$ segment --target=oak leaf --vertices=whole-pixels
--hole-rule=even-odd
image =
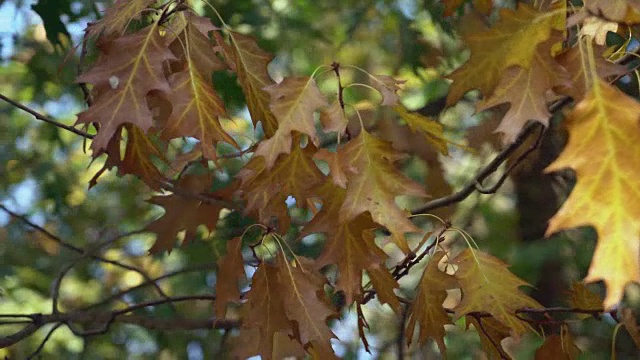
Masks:
[[[272,112],[269,106],[270,102],[270,95],[263,89],[276,83],[269,77],[267,67],[273,58],[271,54],[266,52],[259,47],[254,38],[235,32],[229,32],[231,42],[230,46],[222,40],[220,36],[216,36],[217,41],[226,56],[234,66],[237,72],[239,83],[245,95],[248,109],[254,125],[261,121],[264,133],[267,138],[273,136],[278,126],[278,121]]]
[[[335,337],[326,323],[328,319],[336,316],[324,295],[324,286],[326,279],[319,273],[314,271],[308,267],[303,268],[301,263],[297,262],[295,267],[279,255],[276,261],[278,271],[278,279],[280,286],[279,290],[282,294],[282,298],[285,312],[288,318],[298,324],[298,332],[301,344],[311,343],[315,349],[324,353],[333,353],[330,340]]]
[[[111,139],[104,153],[108,155],[103,167],[94,175],[90,181],[89,188],[93,187],[103,172],[117,166],[119,176],[130,174],[137,176],[149,186],[153,190],[160,191],[162,182],[165,181],[165,177],[153,161],[154,158],[165,163],[167,162],[163,152],[150,137],[144,134],[137,126],[130,124],[125,124]],[[122,128],[126,129],[127,135],[124,157],[121,153],[120,145]]]
[[[418,285],[418,290],[415,298],[408,311],[408,318],[406,330],[406,335],[408,343],[412,341],[416,325],[420,325],[418,341],[421,345],[425,345],[428,339],[432,338],[436,341],[442,357],[446,359],[446,347],[444,342],[445,330],[444,326],[451,323],[449,316],[443,307],[443,303],[447,296],[447,290],[457,287],[457,280],[453,275],[447,274],[439,270],[438,264],[446,254],[443,252],[438,252],[432,256],[424,270]]]
[[[328,107],[321,110],[320,115],[320,120],[322,125],[325,132],[336,132],[340,134],[344,133],[347,127],[349,120],[345,115],[343,110],[338,100],[336,100]]]
[[[518,336],[526,333],[529,329],[526,323],[517,317],[516,310],[523,308],[542,308],[538,302],[518,290],[520,286],[530,286],[529,284],[517,277],[508,270],[508,265],[497,258],[479,250],[474,250],[467,248],[449,263],[459,266],[455,274],[462,292],[462,300],[455,309],[455,317],[459,318],[463,315],[475,312],[487,312],[510,329]]]
[[[487,354],[489,359],[512,359],[507,353],[501,343],[502,340],[510,336],[510,329],[499,321],[491,317],[482,317],[466,316],[467,326],[473,325],[480,338],[482,350]]]
[[[154,196],[147,202],[164,207],[164,215],[145,226],[145,230],[158,234],[156,241],[149,250],[150,254],[165,251],[171,252],[179,233],[186,230],[184,244],[190,241],[196,236],[198,226],[205,225],[209,231],[215,229],[220,211],[225,207],[222,201],[213,203],[206,203],[202,200],[174,193],[170,195]],[[213,180],[208,176],[184,175],[175,186],[180,189],[191,192],[195,195],[221,195],[224,190],[211,194],[209,190]]]
[[[621,22],[636,23],[640,22],[640,0],[587,0],[584,5],[585,9],[591,13],[616,22]]]
[[[399,80],[392,76],[386,75],[374,75],[370,74],[369,77],[370,81],[369,84],[374,88],[381,94],[382,98],[381,105],[384,106],[395,106],[400,102],[396,91],[400,90],[400,86],[406,82],[405,80]]]
[[[583,99],[591,86],[592,79],[599,78],[606,79],[612,76],[618,76],[626,73],[626,67],[609,61],[602,56],[607,49],[601,46],[594,46],[593,52],[595,56],[592,60],[594,63],[596,74],[590,74],[589,66],[587,66],[587,43],[581,46],[575,46],[564,52],[556,56],[557,61],[567,70],[571,78],[571,82],[570,86],[561,86],[556,89],[559,93],[567,95],[578,101]]]
[[[577,346],[573,338],[569,332],[565,331],[561,335],[555,334],[546,337],[545,342],[536,350],[535,357],[536,360],[572,360],[577,359],[582,352]]]
[[[300,137],[295,135],[294,147],[290,153],[282,155],[272,169],[267,169],[264,157],[255,157],[236,175],[241,181],[240,189],[242,198],[246,200],[245,213],[250,214],[256,214],[259,220],[263,223],[271,225],[271,218],[275,217],[278,221],[277,228],[286,231],[290,224],[290,218],[288,214],[286,201],[289,196],[293,196],[300,207],[313,197],[309,190],[325,178],[312,159],[316,149],[311,143],[304,148],[300,147]]]
[[[329,105],[311,77],[287,77],[282,82],[263,88],[270,94],[270,101],[269,106],[272,112],[276,116],[278,127],[273,136],[260,142],[255,152],[255,156],[261,156],[265,157],[266,169],[272,169],[279,154],[290,153],[292,145],[292,132],[296,131],[308,135],[314,144],[318,143],[313,113],[321,108]]]
[[[242,253],[242,237],[237,237],[227,242],[226,250],[226,254],[217,261],[218,269],[216,276],[215,292],[216,298],[214,305],[214,309],[217,319],[224,319],[226,314],[226,309],[228,302],[239,301],[241,296],[238,281],[243,278],[245,274],[244,267],[244,263]]]
[[[395,201],[396,196],[407,195],[422,197],[427,196],[422,185],[407,178],[394,167],[393,163],[404,157],[401,153],[394,151],[389,143],[371,135],[364,128],[358,136],[350,141],[343,147],[338,150],[337,156],[341,164],[341,170],[346,176],[348,180],[346,197],[340,211],[340,222],[349,222],[361,214],[368,211],[375,222],[387,228],[392,234],[392,241],[402,250],[408,254],[409,250],[403,233],[421,231],[407,217],[408,213],[400,208]]]
[[[246,296],[247,301],[244,305],[242,310],[243,316],[239,339],[241,343],[236,345],[237,355],[246,358],[256,355],[260,355],[267,359],[278,358],[273,356],[277,338],[283,335],[293,334],[292,324],[285,312],[285,305],[283,299],[284,294],[278,279],[278,267],[263,261],[258,267],[252,278],[251,288]],[[285,339],[280,337],[280,341]]]
[[[603,305],[608,311],[621,301],[627,283],[640,281],[640,194],[637,190],[638,172],[640,165],[640,132],[639,125],[640,103],[616,88],[601,80],[596,80],[590,92],[567,115],[566,122],[569,134],[568,144],[560,155],[545,171],[550,172],[570,168],[576,172],[577,182],[569,197],[550,221],[546,236],[561,230],[590,225],[597,229],[598,241],[586,282],[604,281],[608,291]]]
[[[505,8],[500,9],[500,19],[493,28],[488,29],[479,19],[468,19],[462,29],[462,35],[471,52],[469,60],[463,65],[448,76],[453,81],[447,99],[447,105],[455,104],[468,90],[477,89],[486,97],[490,96],[500,80],[504,71],[511,66],[517,65],[523,68],[529,68],[537,51],[537,45],[548,40],[554,29],[563,31],[563,26],[558,26],[558,18],[565,15],[551,15],[537,10],[528,5],[520,3],[516,11]]]
[[[143,10],[156,1],[154,0],[116,0],[114,4],[106,9],[104,17],[97,22],[91,24],[87,29],[87,33],[90,37],[101,35],[109,37],[122,35],[132,20],[139,18]]]
[[[303,237],[312,233],[326,233],[327,239],[320,257],[315,262],[318,269],[330,264],[336,264],[338,269],[338,276],[336,284],[336,288],[343,291],[345,295],[345,303],[349,305],[362,298],[362,281],[363,271],[383,267],[388,256],[375,244],[373,234],[369,232],[378,226],[373,222],[369,214],[364,213],[350,221],[343,223],[339,223],[340,210],[346,196],[346,191],[330,182],[326,182],[313,192],[323,195],[323,202],[321,210],[303,229],[299,236]],[[399,286],[394,280],[395,286],[392,286],[391,292]]]
[[[133,34],[122,36],[100,47],[101,53],[97,62],[89,71],[79,76],[75,81],[93,84],[97,94],[94,99],[94,103],[86,110],[78,114],[77,123],[97,123],[100,127],[91,145],[95,157],[106,149],[108,143],[120,126],[126,123],[131,123],[137,126],[146,133],[153,124],[153,116],[146,99],[148,93],[155,91],[166,93],[171,92],[163,71],[164,62],[175,58],[165,44],[158,31],[157,22],[146,28]]]
[[[408,126],[414,133],[418,132],[422,134],[427,141],[436,148],[438,152],[444,155],[448,155],[448,143],[444,136],[444,128],[442,124],[433,119],[431,119],[416,112],[411,112],[401,105],[397,105],[393,108],[399,116],[406,122]]]
[[[622,323],[632,339],[636,347],[640,348],[640,329],[638,326],[637,320],[635,314],[633,310],[629,308],[625,308],[621,310],[622,318]]]
[[[545,93],[552,88],[561,86],[570,87],[571,83],[567,71],[550,55],[551,47],[561,39],[552,35],[549,40],[538,45],[538,51],[534,54],[529,67],[525,68],[517,65],[511,66],[504,71],[499,83],[491,96],[484,99],[477,106],[478,113],[503,103],[509,103],[510,107],[495,131],[503,133],[502,139],[505,144],[513,142],[529,120],[538,121],[547,127],[551,114],[547,108]]]

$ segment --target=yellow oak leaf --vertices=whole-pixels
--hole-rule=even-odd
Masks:
[[[275,217],[278,221],[277,228],[286,232],[290,225],[290,218],[288,214],[286,201],[289,196],[294,197],[298,206],[303,206],[314,195],[308,191],[326,178],[317,167],[313,159],[316,148],[310,143],[304,149],[300,145],[299,136],[295,136],[294,147],[290,153],[281,156],[272,169],[268,170],[265,165],[264,158],[260,157],[253,158],[237,175],[241,182],[240,190],[242,198],[247,201],[244,213],[251,214],[256,214],[260,221],[271,226],[271,218]]]
[[[508,270],[508,265],[497,258],[479,250],[474,250],[467,248],[449,263],[459,266],[455,273],[462,292],[462,299],[459,305],[454,309],[456,318],[474,312],[487,312],[511,330],[517,336],[524,334],[529,330],[527,324],[516,316],[516,310],[523,308],[542,308],[538,302],[518,290],[520,286],[531,286]]]
[[[406,332],[407,341],[410,344],[413,338],[416,325],[420,326],[418,341],[424,346],[429,338],[433,338],[436,342],[443,358],[446,359],[446,347],[444,341],[445,331],[444,326],[451,323],[449,316],[443,307],[443,303],[447,296],[447,290],[457,287],[457,281],[455,277],[439,270],[438,264],[446,254],[443,252],[438,252],[432,256],[424,270],[418,285],[418,290],[415,298],[408,311],[408,318]]]
[[[260,142],[255,152],[255,156],[261,156],[265,157],[266,169],[272,169],[279,154],[290,153],[292,144],[292,132],[296,131],[308,135],[314,144],[318,143],[313,113],[321,108],[329,105],[325,98],[317,87],[315,81],[309,77],[287,77],[282,82],[263,88],[270,96],[270,102],[269,106],[272,112],[276,116],[278,127],[273,136]]]
[[[216,318],[220,319],[224,319],[226,314],[226,310],[228,302],[239,301],[241,296],[238,281],[243,278],[245,274],[244,267],[244,263],[242,253],[242,237],[237,237],[227,242],[226,250],[226,254],[218,260],[217,265],[218,270],[216,276],[215,292],[216,296],[214,307]]]
[[[101,54],[95,65],[88,71],[77,78],[76,82],[94,84],[94,103],[88,109],[78,114],[77,123],[99,123],[99,129],[91,144],[95,157],[103,151],[120,126],[126,123],[133,123],[146,133],[153,124],[153,115],[149,108],[146,97],[149,92],[154,91],[169,93],[170,89],[163,71],[164,62],[175,57],[165,45],[163,39],[159,34],[157,22],[138,32],[120,37],[100,47]]]
[[[343,147],[338,150],[337,155],[341,164],[341,169],[346,175],[348,180],[346,197],[340,211],[340,222],[349,222],[361,214],[368,211],[375,222],[387,228],[393,234],[392,239],[397,246],[406,253],[410,251],[403,233],[421,231],[407,218],[408,212],[402,210],[395,202],[395,198],[400,195],[406,195],[422,197],[427,196],[422,185],[406,177],[394,167],[393,163],[404,157],[401,153],[394,151],[389,143],[371,135],[364,128],[358,136],[350,141]]]
[[[569,332],[565,331],[561,335],[555,334],[546,337],[545,342],[536,351],[535,356],[535,360],[572,360],[577,359],[582,352],[577,346],[573,338]]]
[[[87,29],[88,36],[95,36],[102,35],[106,37],[117,36],[123,34],[127,27],[133,19],[138,19],[144,10],[150,5],[156,1],[154,0],[116,0],[114,4],[106,9],[104,17],[98,21],[90,25]]]
[[[550,55],[551,47],[561,39],[552,35],[549,40],[538,45],[538,51],[534,53],[530,66],[526,68],[516,65],[510,67],[505,70],[498,85],[491,96],[478,103],[477,111],[482,111],[504,103],[509,103],[510,107],[495,131],[503,134],[502,140],[505,144],[513,142],[517,137],[523,128],[530,120],[537,121],[547,126],[551,115],[547,108],[545,93],[554,87],[561,86],[569,87],[571,83],[567,71]]]
[[[502,8],[500,12],[500,19],[493,28],[488,29],[479,19],[472,18],[465,22],[461,32],[465,43],[469,46],[471,53],[469,60],[463,65],[448,76],[453,82],[447,98],[447,105],[455,104],[468,90],[477,89],[486,97],[490,95],[498,84],[504,71],[511,66],[516,65],[525,68],[529,68],[537,51],[537,45],[548,40],[553,29],[564,30],[559,24],[558,17],[565,17],[564,13],[556,12],[552,15],[546,12],[539,11],[526,4],[520,3],[517,10]]]
[[[640,195],[637,184],[640,165],[640,132],[639,125],[640,103],[616,88],[601,80],[596,80],[590,92],[567,115],[566,122],[569,134],[569,141],[562,153],[545,171],[550,172],[570,168],[576,172],[577,182],[569,197],[551,220],[546,232],[547,236],[561,230],[590,225],[597,229],[598,241],[586,281],[591,282],[603,280],[608,288],[604,304],[605,309],[609,310],[622,300],[627,283],[640,281]]]
[[[231,46],[228,46],[218,35],[216,38],[227,57],[233,63],[238,75],[238,80],[245,96],[248,109],[254,125],[261,121],[266,138],[268,138],[274,135],[279,124],[269,106],[270,102],[270,96],[264,89],[268,86],[275,84],[268,72],[267,67],[273,58],[273,56],[261,49],[252,37],[234,32],[228,32],[231,39]]]

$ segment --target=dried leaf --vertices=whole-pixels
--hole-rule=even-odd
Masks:
[[[292,144],[292,132],[296,131],[308,135],[314,144],[318,142],[313,114],[316,110],[329,105],[317,87],[314,80],[309,77],[290,77],[285,79],[280,83],[263,88],[271,96],[269,105],[272,112],[276,117],[278,123],[278,127],[273,136],[260,142],[255,152],[255,156],[264,156],[267,169],[272,169],[279,154],[290,153]]]
[[[446,254],[443,252],[437,252],[430,260],[421,277],[418,287],[418,291],[415,298],[408,311],[408,318],[406,330],[406,335],[408,343],[412,341],[416,325],[420,326],[418,342],[424,346],[429,338],[433,338],[436,342],[443,358],[446,359],[446,347],[444,341],[445,331],[444,326],[451,323],[449,316],[443,307],[443,303],[447,296],[447,290],[457,287],[457,281],[455,277],[439,270],[438,264]]]

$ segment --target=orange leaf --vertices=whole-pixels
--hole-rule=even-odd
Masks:
[[[398,114],[407,124],[413,133],[420,132],[429,143],[439,152],[444,155],[448,155],[448,148],[447,141],[444,137],[444,128],[442,124],[433,119],[424,116],[417,112],[409,112],[403,105],[398,105],[393,108]]]
[[[516,316],[516,310],[523,308],[538,308],[542,307],[539,303],[517,289],[521,286],[529,286],[529,284],[517,277],[508,270],[508,265],[497,258],[479,250],[472,250],[467,248],[450,262],[458,266],[455,276],[458,280],[462,293],[462,299],[460,303],[455,309],[455,317],[459,318],[463,315],[473,312],[487,312],[518,335],[526,333],[529,329],[526,323]]]
[[[159,34],[157,22],[133,34],[122,36],[100,47],[101,54],[96,64],[87,72],[79,76],[76,81],[93,84],[95,97],[93,105],[78,115],[77,123],[99,123],[99,130],[91,145],[95,157],[103,151],[120,126],[126,123],[131,123],[137,126],[145,132],[153,125],[153,116],[146,99],[148,92],[157,91],[168,93],[170,89],[163,72],[164,62],[175,58],[170,50],[166,47],[162,38]]]
[[[269,106],[272,112],[276,116],[278,127],[273,136],[260,142],[255,152],[255,156],[264,156],[267,169],[272,169],[279,154],[290,153],[292,144],[292,132],[296,131],[308,135],[314,144],[318,142],[313,114],[316,110],[329,105],[317,87],[314,80],[309,77],[290,77],[284,79],[281,83],[269,86],[263,89],[268,92],[271,98]]]
[[[449,316],[443,307],[443,303],[447,296],[447,290],[457,287],[457,281],[455,277],[439,270],[438,264],[445,255],[445,252],[438,252],[433,255],[423,273],[418,286],[416,297],[409,309],[407,326],[405,331],[408,343],[410,344],[413,338],[414,333],[417,323],[420,327],[419,334],[419,343],[424,346],[429,338],[434,338],[443,357],[446,360],[446,347],[444,341],[445,331],[444,326],[451,323]]]
[[[567,115],[566,122],[569,134],[568,144],[560,155],[545,171],[549,172],[570,168],[576,172],[577,182],[569,197],[550,222],[547,231],[547,236],[561,230],[590,225],[596,229],[599,238],[586,281],[591,282],[604,280],[608,291],[603,305],[608,311],[621,301],[627,283],[640,281],[640,268],[638,260],[640,256],[640,194],[637,189],[638,173],[640,166],[640,135],[639,124],[640,104],[634,99],[603,81],[597,79],[588,95]]]

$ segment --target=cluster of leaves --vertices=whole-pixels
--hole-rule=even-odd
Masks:
[[[345,101],[344,90],[356,87],[370,88],[380,95],[379,110],[402,122],[443,156],[449,154],[442,124],[403,107],[397,93],[403,81],[339,63],[321,66],[312,76],[293,76],[274,82],[267,69],[272,57],[252,38],[196,14],[186,1],[117,0],[101,20],[88,26],[85,39],[94,41],[98,59],[76,82],[90,85],[87,110],[79,114],[77,123],[96,130],[91,142],[93,157],[108,156],[103,169],[90,181],[93,186],[104,171],[117,166],[119,175],[135,174],[153,190],[172,192],[152,197],[151,202],[164,208],[165,214],[146,228],[158,236],[151,252],[170,251],[183,230],[185,241],[193,238],[202,224],[212,231],[231,211],[241,212],[257,222],[242,236],[229,241],[217,275],[215,311],[219,318],[240,317],[242,322],[235,355],[277,358],[310,354],[319,358],[333,358],[331,320],[340,316],[340,306],[355,306],[361,337],[366,348],[364,305],[375,296],[399,315],[407,305],[406,340],[412,342],[417,328],[422,345],[432,338],[446,356],[445,326],[463,318],[479,332],[484,350],[492,357],[508,357],[500,341],[538,330],[534,314],[548,314],[547,309],[518,289],[528,284],[511,273],[504,262],[472,246],[460,251],[442,244],[445,232],[453,228],[447,222],[415,243],[408,234],[424,232],[413,214],[397,204],[396,197],[427,198],[426,186],[406,176],[398,165],[407,155],[367,128],[357,107]],[[622,301],[627,284],[640,281],[640,199],[634,183],[640,163],[639,104],[609,82],[629,70],[604,58],[625,55],[596,45],[581,26],[594,17],[628,29],[639,20],[640,9],[634,1],[593,1],[576,10],[563,1],[541,1],[535,6],[521,3],[514,9],[493,9],[491,1],[444,1],[446,15],[461,14],[474,6],[483,14],[468,15],[460,32],[471,52],[469,60],[448,76],[452,81],[446,104],[457,104],[471,89],[481,92],[478,112],[503,104],[510,106],[497,129],[506,145],[519,141],[531,121],[547,126],[551,115],[549,104],[576,103],[564,118],[570,139],[561,156],[546,169],[550,172],[568,168],[575,171],[578,184],[548,227],[548,234],[584,225],[594,226],[600,238],[586,282],[604,281],[607,289],[604,303],[578,283],[572,290],[571,306],[587,313],[612,310]],[[244,95],[253,125],[262,129],[263,139],[250,145],[232,134],[233,122],[211,77],[217,72],[233,73]],[[537,354],[562,353],[572,359],[579,351],[560,320],[561,336],[549,336]],[[396,291],[399,279],[428,255],[414,299],[402,298]],[[224,160],[253,153],[231,183],[219,187],[214,172],[224,168]],[[325,239],[321,254],[315,260],[296,253],[293,243],[322,233]],[[389,269],[389,256],[375,240],[385,228],[385,239],[403,252],[404,260]],[[332,100],[316,83],[333,72],[337,95]],[[363,72],[367,82],[342,84],[341,72]],[[452,308],[442,304],[456,288],[461,295]],[[323,145],[318,134],[333,134],[335,141]],[[294,210],[309,214],[302,222],[291,217]],[[497,13],[497,20],[489,26],[487,13]],[[333,265],[337,270],[336,280],[327,275]],[[334,303],[339,296],[344,300],[337,310]],[[248,278],[244,270],[248,263],[252,269]]]

